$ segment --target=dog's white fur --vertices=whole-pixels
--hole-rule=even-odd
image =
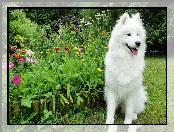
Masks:
[[[147,94],[142,84],[143,80],[143,72],[145,65],[144,57],[146,46],[145,39],[146,41],[146,32],[142,24],[139,13],[138,13],[132,17],[131,19],[127,13],[124,13],[112,31],[108,46],[109,48],[105,58],[105,98],[107,105],[107,115],[106,124],[114,124],[114,117],[116,109],[119,106],[123,107],[121,111],[125,113],[125,117],[124,124],[132,124],[132,121],[137,119],[137,114],[143,112],[145,107],[145,102],[147,102]],[[109,125],[108,132],[115,132],[118,126]],[[130,126],[128,130],[130,132],[136,132],[136,126]]]

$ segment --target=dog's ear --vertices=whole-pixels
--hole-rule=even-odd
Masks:
[[[129,13],[124,13],[121,17],[119,21],[119,24],[123,24],[121,25],[125,24],[126,21],[130,18],[128,14]]]
[[[135,14],[133,18],[141,22],[140,15],[138,12],[136,15]]]

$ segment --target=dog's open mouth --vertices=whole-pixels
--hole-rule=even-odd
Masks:
[[[127,45],[129,44],[126,44],[126,45],[134,55],[137,55],[138,53],[138,49],[136,48],[132,48]]]

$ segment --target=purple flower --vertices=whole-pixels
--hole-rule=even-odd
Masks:
[[[23,58],[19,58],[18,61],[23,63],[24,61],[24,59]]]
[[[19,84],[21,81],[21,77],[19,75],[15,75],[12,80],[14,84]]]
[[[14,63],[10,62],[9,63],[9,67],[12,67],[10,68],[14,67]]]

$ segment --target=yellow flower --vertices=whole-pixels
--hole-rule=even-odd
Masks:
[[[96,69],[100,72],[103,71],[99,68]]]
[[[21,52],[26,53],[27,51],[27,49],[23,48],[25,49],[21,49]]]
[[[99,60],[99,58],[93,58],[93,60]]]
[[[40,54],[43,54],[43,52],[40,52]]]
[[[96,41],[93,43],[96,44]]]
[[[74,47],[74,50],[78,50],[78,48],[76,47]]]
[[[76,52],[77,55],[81,53],[80,52]]]
[[[87,41],[90,42],[91,40],[89,37]]]
[[[104,32],[103,30],[101,34],[103,35],[106,34],[105,30]]]
[[[65,54],[65,55],[69,53],[67,51],[63,53]]]
[[[107,47],[109,46],[104,46],[105,49],[109,48]]]

